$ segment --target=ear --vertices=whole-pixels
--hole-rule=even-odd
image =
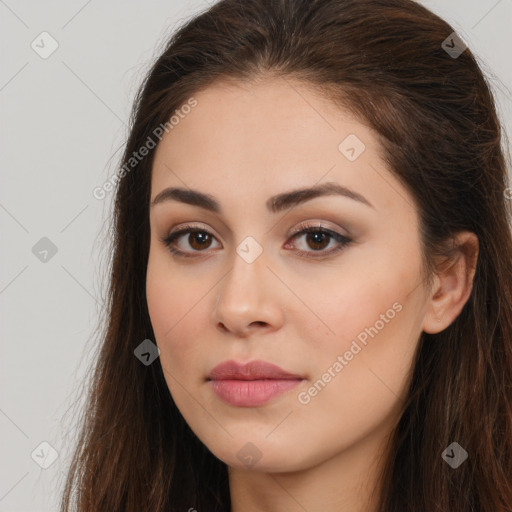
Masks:
[[[472,289],[479,249],[478,238],[474,233],[465,231],[457,234],[454,239],[454,252],[453,257],[438,266],[435,282],[429,297],[423,325],[423,331],[432,334],[440,332],[446,328],[457,318],[468,299]]]

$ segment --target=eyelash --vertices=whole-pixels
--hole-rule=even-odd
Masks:
[[[309,258],[323,258],[334,254],[342,250],[353,241],[349,238],[334,231],[322,227],[322,225],[308,225],[302,222],[291,236],[289,240],[293,240],[307,233],[321,233],[329,236],[341,245],[328,251],[318,250],[320,251],[309,251],[295,250],[299,255]],[[177,256],[187,258],[196,256],[177,249],[172,245],[175,240],[185,234],[194,233],[205,233],[213,237],[215,236],[207,230],[193,225],[186,225],[181,229],[161,239],[161,240],[171,253]],[[312,256],[311,253],[319,253],[319,256]],[[195,253],[206,252],[196,250]]]

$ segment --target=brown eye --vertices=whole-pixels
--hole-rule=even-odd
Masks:
[[[292,248],[294,248],[299,255],[307,257],[327,257],[343,249],[353,241],[345,236],[331,230],[326,229],[321,226],[308,226],[300,225],[297,233],[292,236],[292,240],[299,240],[304,237],[303,249],[295,247],[295,244],[292,244]],[[323,250],[334,240],[335,243],[333,248],[329,250]]]
[[[306,240],[310,247],[315,250],[321,250],[328,246],[330,239],[332,236],[325,232],[317,231],[315,232],[310,232],[306,234]]]
[[[208,233],[203,231],[196,231],[194,232],[190,232],[188,239],[188,243],[189,243],[191,247],[197,250],[207,249],[211,244],[212,240],[212,236]]]
[[[195,253],[200,253],[211,247],[212,243],[215,238],[211,233],[203,229],[188,227],[183,227],[185,228],[171,234],[162,240],[162,241],[168,248],[171,253],[180,256],[189,257],[193,257]],[[188,237],[184,237],[188,234]]]

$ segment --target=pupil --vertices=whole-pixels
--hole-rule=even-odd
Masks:
[[[209,235],[207,233],[203,232],[196,232],[190,234],[189,239],[190,244],[192,247],[202,249],[204,244],[210,241],[209,239]]]
[[[328,239],[329,235],[325,233],[319,232],[313,232],[315,233],[310,233],[309,232],[308,237],[311,241],[312,238],[312,243],[315,245],[321,244],[321,247],[313,247],[316,249],[321,249],[325,247],[326,245],[325,243],[321,243]]]

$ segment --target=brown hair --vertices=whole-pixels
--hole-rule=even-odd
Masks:
[[[479,238],[479,256],[471,296],[454,322],[442,332],[420,338],[408,396],[384,466],[379,512],[471,512],[503,512],[512,510],[512,272],[511,208],[506,196],[508,182],[501,130],[492,94],[470,49],[453,59],[441,45],[454,29],[429,10],[410,0],[222,0],[178,29],[152,68],[137,95],[122,165],[126,164],[152,133],[194,94],[223,79],[254,80],[266,75],[297,79],[349,110],[378,133],[387,165],[412,195],[420,213],[425,260],[432,276],[434,257],[455,233],[467,229]],[[134,356],[134,349],[145,339],[154,339],[144,292],[150,238],[149,211],[153,151],[132,170],[124,174],[117,187],[112,238],[113,248],[105,330],[95,367],[78,442],[62,497],[61,511],[101,512],[182,511],[192,507],[210,512],[230,510],[227,468],[195,436],[172,401],[159,360],[147,367]],[[455,440],[470,454],[468,460],[455,470],[445,463],[440,453]]]

